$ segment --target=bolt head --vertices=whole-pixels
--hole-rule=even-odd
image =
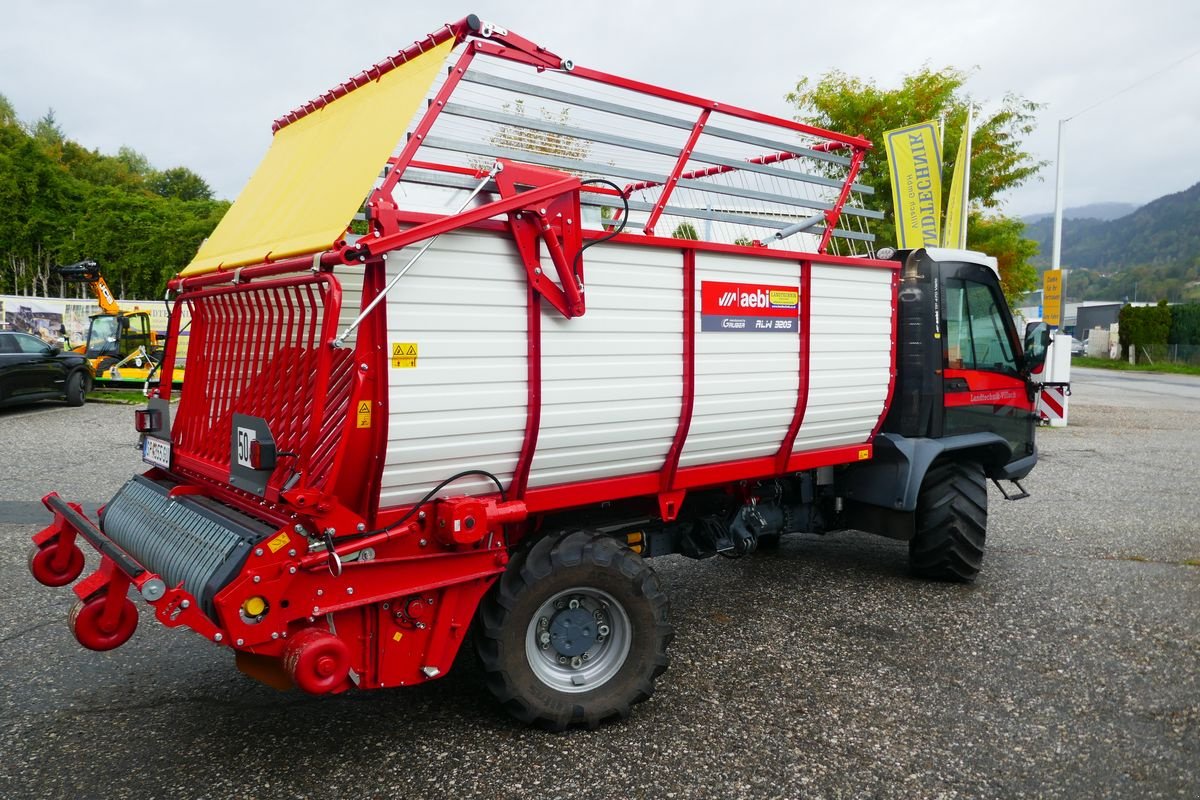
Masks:
[[[241,647],[244,643],[244,639],[240,638],[239,637],[236,641],[236,645]]]
[[[221,642],[223,639],[223,634],[219,633],[214,634],[214,638],[213,636],[215,642]]]
[[[257,575],[256,574],[253,578],[253,582],[257,584],[261,582],[261,576]]]
[[[189,600],[185,599],[181,601],[180,606],[181,608],[185,609],[189,608],[191,604]]]
[[[305,530],[303,526],[299,524],[295,524],[293,529],[295,533],[300,534],[304,534]]]
[[[254,552],[256,556],[262,556],[264,551],[260,548],[256,548]]]
[[[346,590],[346,594],[349,595],[353,595],[354,591],[353,587],[347,587]]]

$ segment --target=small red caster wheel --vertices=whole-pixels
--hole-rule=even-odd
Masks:
[[[59,587],[72,583],[82,572],[84,565],[84,554],[78,546],[72,543],[64,550],[56,540],[52,539],[44,544],[32,548],[29,554],[28,562],[30,571],[35,579],[43,585],[50,587]]]
[[[102,591],[76,603],[70,612],[69,622],[72,632],[79,643],[86,648],[97,651],[111,650],[123,644],[131,638],[138,624],[138,612],[134,603],[127,598],[121,598],[119,612],[114,619],[106,619],[105,608],[107,601],[107,593]]]

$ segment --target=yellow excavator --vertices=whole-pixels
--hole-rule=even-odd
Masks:
[[[118,384],[143,383],[154,376],[161,358],[162,348],[159,337],[152,327],[149,312],[144,310],[123,311],[103,277],[96,261],[88,259],[72,264],[58,267],[54,270],[64,281],[88,284],[100,305],[101,313],[91,316],[86,342],[69,349],[84,355],[93,364],[96,382]],[[182,380],[181,370],[176,368],[172,383],[179,384]]]

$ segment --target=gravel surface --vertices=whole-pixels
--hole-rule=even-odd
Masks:
[[[51,487],[73,500],[103,503],[138,465],[128,408],[97,406],[0,412],[0,438],[8,455],[0,517],[0,795],[18,797],[188,798],[193,797],[679,797],[1200,797],[1200,526],[1192,502],[1200,479],[1200,401],[1188,395],[1200,382],[1155,392],[1079,373],[1068,428],[1041,432],[1042,462],[1027,482],[1032,499],[1006,504],[993,489],[988,556],[979,582],[969,587],[923,583],[906,576],[906,545],[861,534],[786,537],[777,552],[734,562],[664,558],[654,562],[673,598],[673,663],[653,698],[624,723],[559,735],[529,730],[507,719],[484,689],[473,657],[464,657],[447,677],[418,688],[317,698],[269,690],[236,673],[229,653],[183,631],[168,631],[146,617],[129,645],[102,655],[78,648],[63,621],[74,595],[36,586],[25,568],[26,542],[39,526],[13,518]]]

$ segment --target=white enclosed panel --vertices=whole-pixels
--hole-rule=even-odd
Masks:
[[[527,279],[512,239],[492,233],[458,232],[442,236],[396,285],[387,298],[388,346],[416,345],[416,366],[388,367],[389,401],[388,439],[381,491],[381,506],[413,503],[443,480],[465,469],[480,469],[492,472],[508,487],[524,440],[527,400]],[[470,476],[454,483],[445,494],[495,491],[490,480]],[[388,278],[392,278],[420,247],[416,246],[388,255]]]
[[[809,387],[806,411],[792,452],[799,452],[866,442],[884,410],[892,369],[893,305],[892,270],[851,266],[817,265],[812,265],[809,348]]]
[[[582,317],[567,320],[544,302],[542,318],[542,402],[540,430],[529,482],[532,487],[648,472],[661,469],[678,426],[682,399],[683,339],[683,256],[679,250],[604,244],[588,249],[585,258],[585,294],[587,309]]]
[[[800,261],[759,258],[698,252],[696,259],[696,301],[695,394],[692,421],[679,464],[684,467],[772,455],[778,451],[795,412],[799,382],[799,333],[739,329],[703,331],[702,296],[704,282],[787,287],[799,291]]]

